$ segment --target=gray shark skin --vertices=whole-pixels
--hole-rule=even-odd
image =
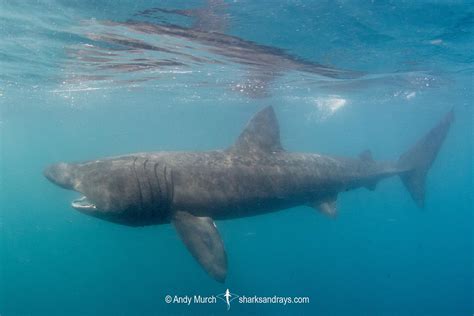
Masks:
[[[284,150],[280,142],[279,127],[272,107],[266,107],[252,118],[233,146],[227,149],[205,152],[171,152],[139,153],[79,163],[57,163],[46,168],[43,173],[50,181],[63,188],[79,192],[85,196],[71,203],[74,208],[86,214],[123,225],[137,226],[172,223],[188,249],[207,272],[218,281],[224,282],[227,272],[227,259],[224,246],[213,221],[258,215],[301,205],[313,207],[330,216],[336,216],[336,199],[340,192],[363,187],[374,190],[378,181],[398,174],[418,206],[423,207],[425,192],[425,178],[447,134],[454,117],[453,111],[449,112],[434,128],[396,161],[377,162],[373,160],[369,151],[364,151],[357,159],[341,158],[308,153],[294,153]]]

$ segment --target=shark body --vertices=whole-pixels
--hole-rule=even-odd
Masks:
[[[361,187],[374,190],[378,181],[396,174],[400,177],[418,206],[423,207],[425,178],[446,136],[454,116],[452,110],[426,135],[396,161],[375,162],[368,150],[355,159],[326,156],[309,153],[294,153],[284,150],[280,142],[278,122],[272,107],[266,107],[252,118],[234,145],[227,149],[205,152],[173,152],[139,153],[79,163],[57,163],[46,168],[44,174],[49,180],[63,188],[80,192],[85,196],[71,203],[74,208],[86,214],[116,223],[132,226],[139,226],[172,223],[188,249],[206,271],[216,280],[224,282],[227,272],[227,258],[223,243],[214,221],[258,215],[301,205],[311,206],[330,216],[336,215],[336,200],[339,193]]]

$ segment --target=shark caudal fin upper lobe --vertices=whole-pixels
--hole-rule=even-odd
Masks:
[[[400,177],[413,199],[420,208],[424,208],[425,188],[426,176],[440,149],[451,125],[454,119],[454,113],[451,109],[441,120],[438,124],[434,127],[412,147],[401,156],[398,161],[398,168],[401,170]]]

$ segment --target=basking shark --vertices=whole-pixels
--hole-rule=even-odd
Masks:
[[[189,251],[212,277],[221,282],[225,280],[227,272],[227,258],[223,243],[214,221],[264,214],[302,205],[312,207],[330,216],[336,215],[336,201],[339,193],[362,187],[374,190],[377,183],[384,178],[398,175],[418,206],[423,208],[425,195],[425,178],[447,134],[454,117],[453,111],[448,112],[441,121],[397,160],[378,162],[373,160],[370,151],[364,151],[358,158],[342,158],[310,153],[297,153],[285,151],[280,142],[279,127],[273,108],[267,106],[252,118],[235,143],[227,149],[203,152],[166,152],[138,153],[78,163],[56,163],[46,168],[43,174],[53,183],[63,188],[80,192],[84,196],[72,202],[72,207],[81,212],[101,219],[129,226],[139,226],[172,223]]]

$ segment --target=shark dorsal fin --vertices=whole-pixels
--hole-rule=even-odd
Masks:
[[[239,153],[269,153],[281,151],[283,150],[280,141],[279,125],[272,106],[267,106],[256,114],[254,115],[240,135],[236,142],[230,149],[231,151]]]
[[[370,150],[365,150],[359,154],[359,159],[366,162],[374,162],[374,160],[372,154]]]

